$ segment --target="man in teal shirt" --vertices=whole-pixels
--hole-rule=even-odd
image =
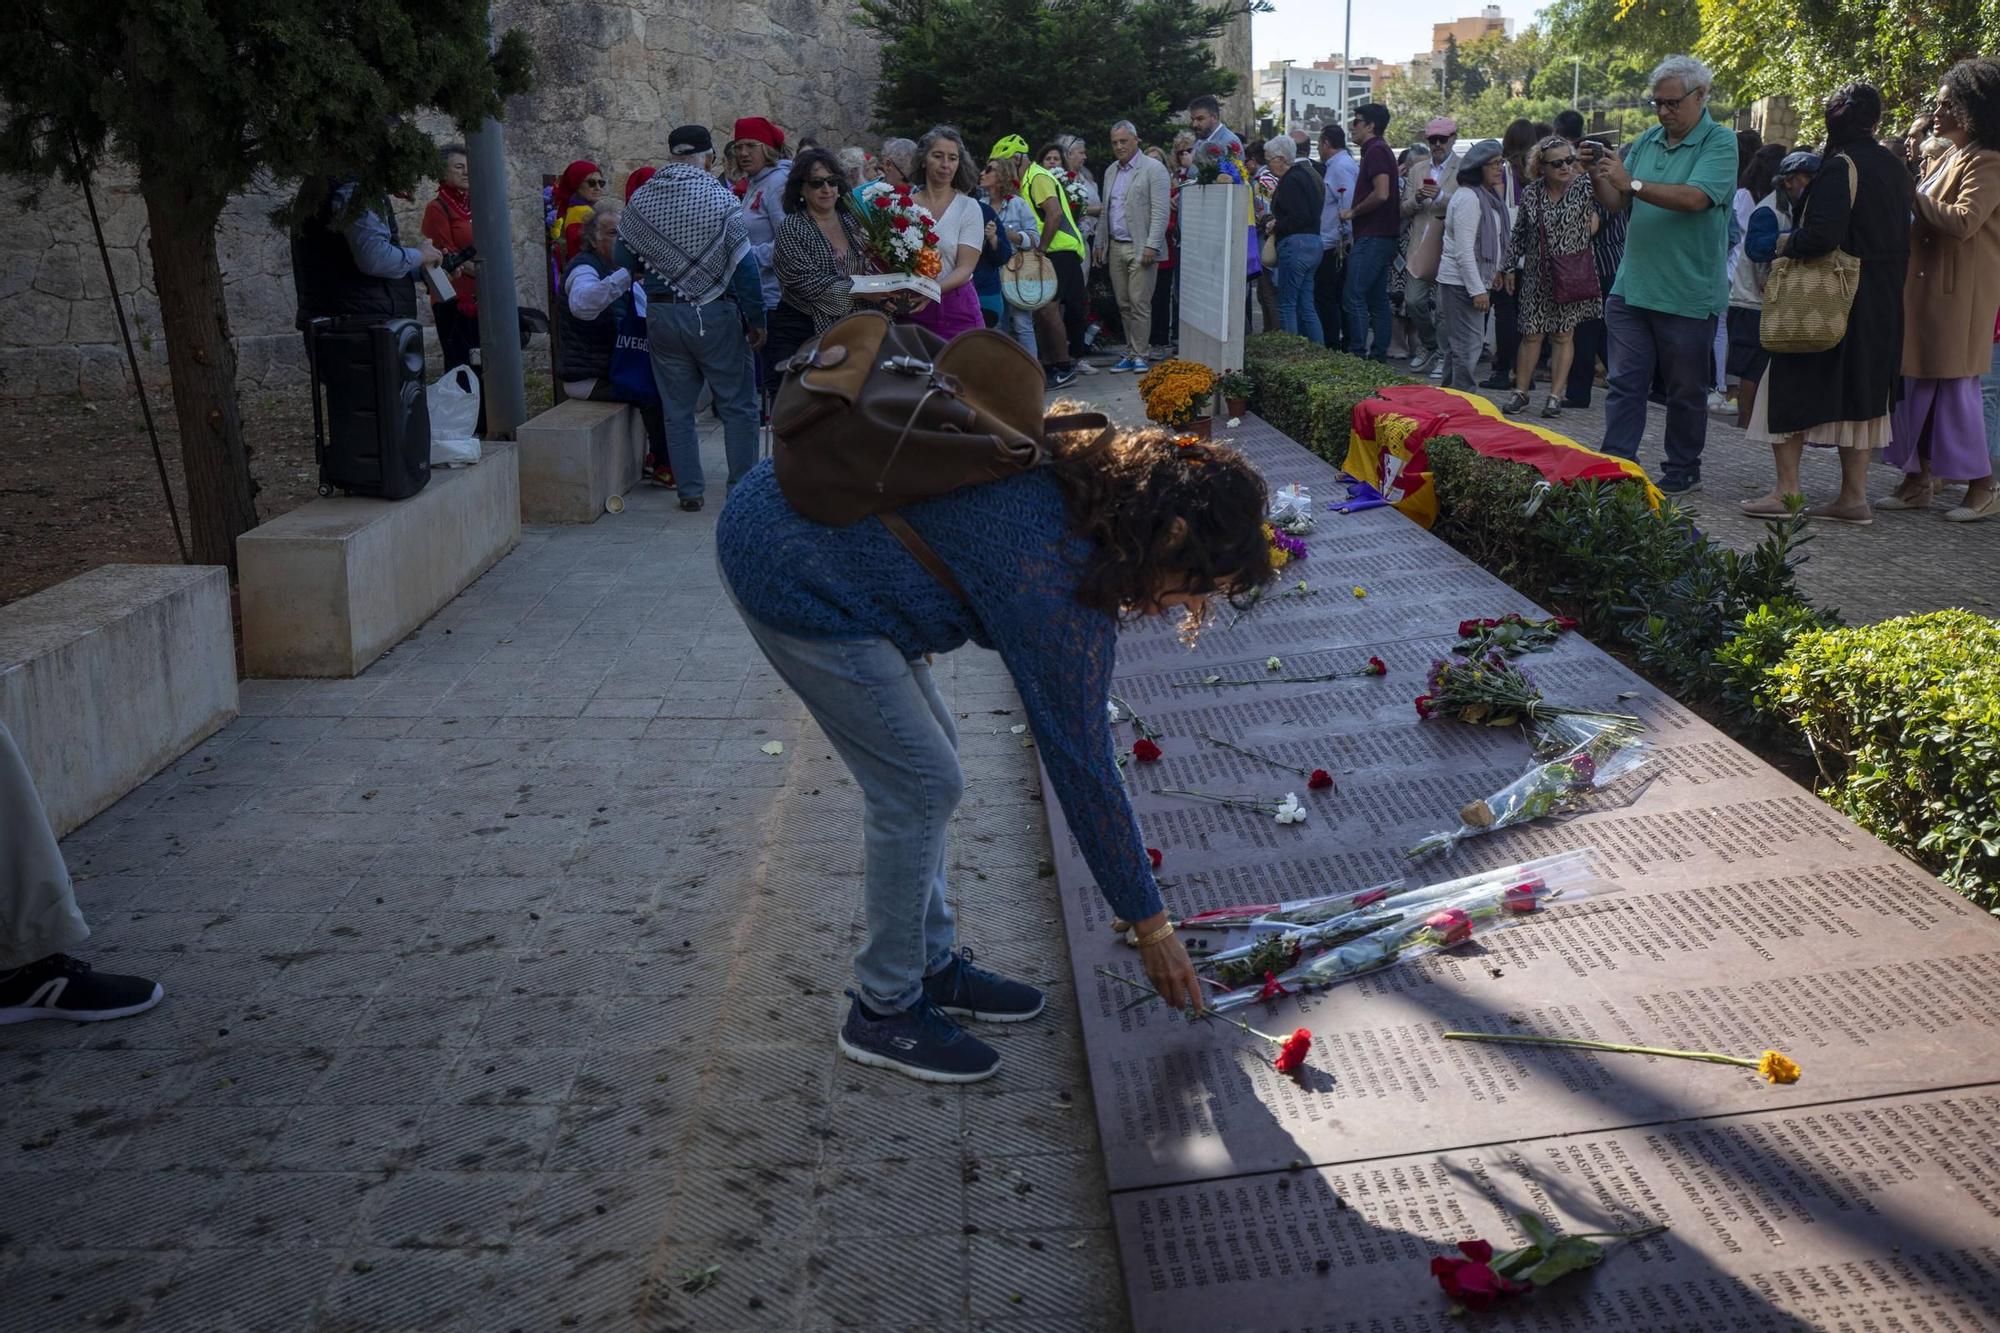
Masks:
[[[1706,404],[1716,320],[1726,309],[1729,207],[1736,187],[1737,147],[1735,134],[1709,116],[1706,105],[1712,81],[1710,69],[1690,56],[1672,56],[1652,72],[1650,102],[1660,122],[1633,141],[1623,163],[1591,142],[1590,170],[1597,198],[1606,208],[1631,212],[1625,254],[1605,308],[1609,365],[1604,452],[1637,460],[1656,368],[1666,385],[1665,464],[1659,484],[1670,495],[1698,491],[1707,420]]]

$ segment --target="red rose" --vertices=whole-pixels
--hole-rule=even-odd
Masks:
[[[1316,769],[1311,772],[1308,782],[1309,789],[1317,790],[1331,788],[1335,785],[1334,780],[1330,773],[1323,769]]]
[[[1134,743],[1132,752],[1140,762],[1149,763],[1157,761],[1162,756],[1162,751],[1158,745],[1150,739],[1143,737]]]
[[[1493,1249],[1485,1240],[1459,1242],[1458,1248],[1467,1257],[1456,1260],[1441,1256],[1432,1259],[1431,1271],[1448,1297],[1471,1311],[1489,1310],[1501,1295],[1531,1291],[1532,1285],[1500,1275],[1492,1266]]]
[[[1541,885],[1541,881],[1533,881],[1511,886],[1504,891],[1501,905],[1507,911],[1525,914],[1537,911],[1539,906],[1537,890]]]
[[[1441,946],[1450,947],[1470,938],[1473,928],[1471,918],[1463,909],[1449,908],[1434,914],[1425,920],[1425,926],[1439,935]]]
[[[1420,719],[1428,719],[1434,715],[1435,710],[1431,695],[1425,695],[1416,697],[1414,702],[1417,713]]]
[[[1493,628],[1497,627],[1502,623],[1498,619],[1492,618],[1484,618],[1480,621],[1480,625],[1485,628]]]
[[[1387,670],[1386,663],[1378,657],[1372,656],[1368,659],[1367,668],[1367,673],[1378,677],[1386,675]]]
[[[1311,1043],[1311,1035],[1308,1029],[1300,1028],[1283,1041],[1273,1064],[1278,1073],[1292,1074],[1302,1068]]]
[[[1358,908],[1370,905],[1385,900],[1389,895],[1389,890],[1382,888],[1376,888],[1356,895],[1352,900],[1352,906]]]
[[[1480,629],[1479,621],[1469,619],[1459,622],[1458,633],[1461,638],[1470,638]]]
[[[1146,851],[1152,867],[1156,871],[1160,869],[1163,863],[1163,855],[1159,849],[1148,847]]]
[[[1566,616],[1558,616],[1553,619],[1554,628],[1559,631],[1573,631],[1579,627],[1580,621],[1575,618]]]

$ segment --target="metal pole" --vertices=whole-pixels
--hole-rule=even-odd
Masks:
[[[1352,0],[1346,0],[1346,15],[1343,42],[1343,59],[1341,92],[1342,114],[1341,128],[1344,132],[1353,113],[1353,105],[1351,101],[1351,34]]]
[[[526,416],[515,267],[508,202],[504,133],[498,121],[489,117],[467,140],[475,249],[482,390],[489,439],[511,440]]]
[[[1580,57],[1573,56],[1573,79],[1572,108],[1578,107],[1580,98]]]

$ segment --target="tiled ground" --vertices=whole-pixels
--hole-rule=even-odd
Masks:
[[[39,1024],[0,1029],[0,1330],[411,1330],[1114,1329],[1126,1324],[1032,755],[1010,731],[1019,706],[997,657],[971,649],[939,661],[939,684],[960,715],[969,791],[955,840],[963,936],[988,961],[1051,986],[1048,1015],[995,1036],[1007,1059],[1002,1076],[973,1090],[936,1089],[842,1062],[832,1042],[859,914],[858,797],[840,764],[756,652],[719,590],[711,554],[715,509],[690,517],[652,491],[590,527],[530,529],[514,553],[357,681],[245,683],[241,718],[66,841],[99,966],[159,976],[170,996],[152,1015],[90,1030]]]

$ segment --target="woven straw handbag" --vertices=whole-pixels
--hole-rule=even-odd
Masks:
[[[1047,256],[1033,249],[1017,248],[1001,275],[1002,292],[1008,304],[1022,311],[1035,311],[1058,299],[1058,283],[1054,266]]]
[[[1765,288],[1760,331],[1761,346],[1773,353],[1804,354],[1824,352],[1843,339],[1860,278],[1861,259],[1838,248],[1829,254],[1811,259],[1778,258],[1773,261]],[[1850,203],[1858,194],[1858,173],[1851,157],[1843,156],[1848,168]]]

